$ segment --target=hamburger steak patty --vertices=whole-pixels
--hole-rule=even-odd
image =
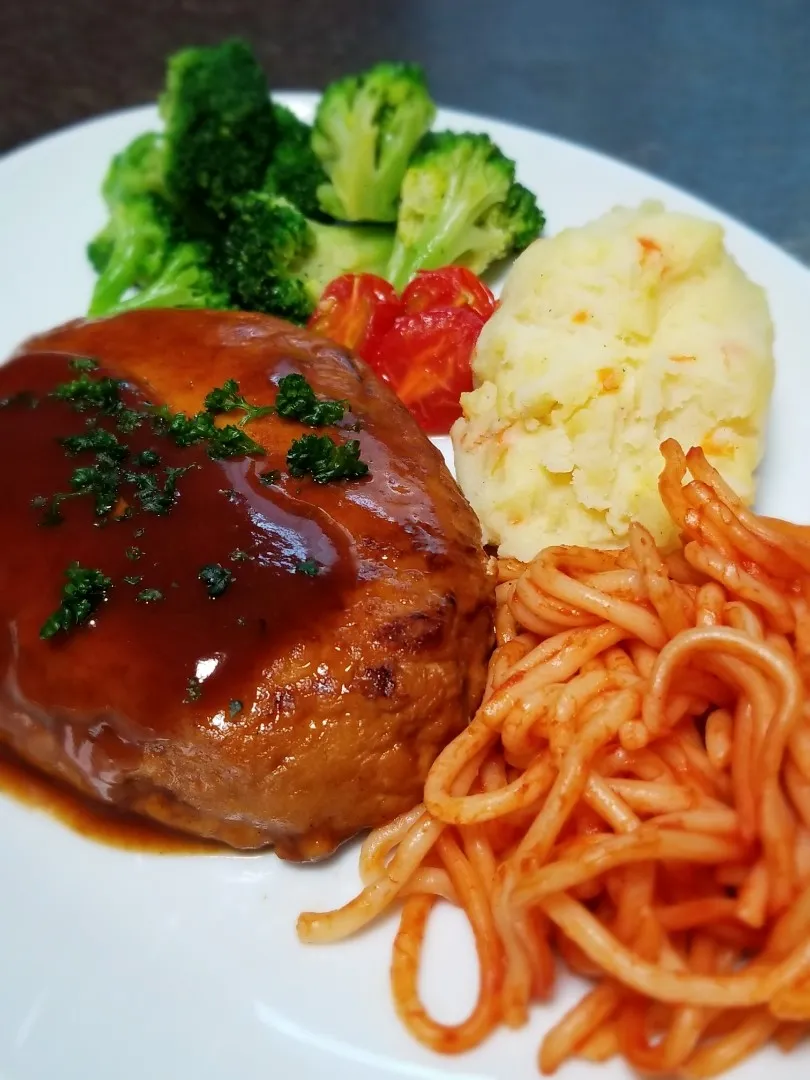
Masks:
[[[235,312],[142,311],[94,322],[72,323],[28,342],[0,372],[0,448],[4,471],[0,504],[0,737],[26,760],[96,798],[200,836],[248,849],[272,844],[285,859],[321,858],[359,830],[379,825],[420,801],[426,772],[438,752],[465,725],[481,697],[492,633],[493,580],[481,545],[479,525],[437,452],[393,394],[360,361],[333,344],[271,318]],[[111,417],[97,422],[127,445],[130,463],[144,450],[155,450],[161,461],[151,467],[160,488],[170,468],[191,467],[177,479],[177,497],[167,514],[150,513],[130,482],[107,519],[98,519],[92,496],[63,499],[60,523],[44,524],[52,494],[69,491],[75,468],[93,463],[92,453],[68,454],[58,439],[90,430],[94,415],[50,395],[57,385],[79,377],[69,358],[93,357],[101,366],[85,378],[122,380],[121,397],[134,410],[167,404],[173,412],[197,413],[210,389],[234,378],[250,405],[273,404],[279,377],[302,373],[318,395],[350,403],[340,428],[312,429],[273,414],[252,420],[244,428],[265,454],[212,461],[203,444],[182,448],[148,421],[122,435]],[[285,457],[292,441],[309,432],[358,441],[368,477],[321,484],[289,476]],[[113,583],[89,622],[42,641],[40,627],[59,605],[67,569],[73,563],[103,572]],[[203,567],[229,570],[220,593]],[[220,421],[238,423],[239,412]]]

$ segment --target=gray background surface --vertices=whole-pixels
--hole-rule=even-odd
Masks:
[[[810,0],[395,0],[39,0],[0,0],[0,151],[97,113],[153,99],[161,83],[164,54],[182,45],[215,41],[232,33],[249,37],[266,64],[272,85],[282,88],[320,88],[331,78],[384,58],[416,59],[426,66],[437,101],[530,125],[597,148],[652,171],[708,199],[810,262]]]

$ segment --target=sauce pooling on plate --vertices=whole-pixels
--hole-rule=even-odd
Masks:
[[[45,775],[25,762],[0,742],[0,793],[11,797],[21,804],[48,813],[80,835],[99,843],[125,850],[156,855],[215,854],[225,850],[218,843],[175,830],[111,804],[81,794],[64,784]]]

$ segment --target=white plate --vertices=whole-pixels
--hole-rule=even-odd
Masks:
[[[568,979],[552,1007],[536,1009],[525,1031],[496,1034],[482,1049],[460,1058],[437,1057],[414,1043],[397,1022],[388,995],[388,966],[394,922],[388,918],[355,940],[331,947],[302,947],[294,934],[298,911],[328,907],[349,898],[357,889],[355,844],[326,865],[302,868],[283,864],[271,856],[158,857],[115,850],[84,840],[48,817],[0,796],[0,1076],[8,1080],[379,1080],[396,1077],[432,1080],[453,1076],[473,1080],[528,1080],[536,1075],[536,1048],[543,1030],[578,991]],[[457,112],[441,111],[438,125],[487,132],[518,162],[520,179],[539,194],[550,232],[593,218],[614,205],[660,197],[668,206],[714,217],[726,225],[729,245],[747,272],[767,288],[778,332],[776,389],[759,505],[763,510],[810,522],[810,490],[803,437],[810,384],[806,327],[810,274],[800,264],[752,232],[689,196],[626,166],[548,136]],[[111,156],[133,136],[157,123],[153,108],[107,116],[46,139],[0,160],[0,356],[26,336],[84,312],[92,284],[84,246],[105,218],[97,188]],[[445,1019],[461,1018],[474,1000],[476,973],[468,932],[452,910],[439,910],[431,927],[424,984],[428,1000]],[[800,1079],[810,1064],[806,1050],[787,1058],[770,1049],[734,1074],[743,1080],[768,1067],[781,1080]],[[568,1065],[563,1076],[618,1078],[630,1076],[619,1063],[596,1068]],[[311,117],[314,95],[278,95],[304,117]]]

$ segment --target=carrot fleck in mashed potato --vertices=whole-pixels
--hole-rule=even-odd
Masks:
[[[462,397],[464,414],[452,430],[459,483],[483,523],[486,540],[499,546],[501,554],[528,560],[548,544],[625,545],[631,520],[640,521],[663,546],[675,541],[673,526],[658,496],[659,444],[668,437],[703,449],[710,461],[746,501],[754,500],[754,472],[761,458],[764,425],[773,382],[773,331],[766,298],[726,251],[721,226],[649,203],[634,209],[618,208],[593,222],[535,242],[517,260],[507,279],[499,308],[483,330],[473,360],[476,389]]]

